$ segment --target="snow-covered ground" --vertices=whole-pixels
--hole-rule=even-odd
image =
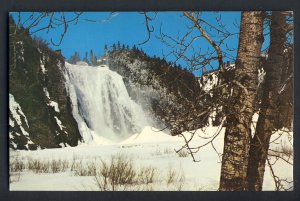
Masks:
[[[77,176],[71,169],[71,164],[78,163],[88,164],[94,162],[101,165],[101,160],[109,162],[112,156],[121,155],[130,158],[134,168],[137,172],[144,167],[152,167],[155,171],[153,182],[145,185],[129,185],[125,190],[171,190],[214,191],[218,190],[221,166],[219,153],[222,153],[223,148],[224,130],[216,127],[207,127],[204,133],[201,129],[194,132],[194,137],[190,146],[197,146],[202,145],[210,141],[213,136],[217,135],[213,142],[214,148],[211,143],[200,149],[195,158],[199,162],[193,162],[191,155],[186,156],[186,151],[181,154],[176,153],[175,150],[179,150],[184,144],[183,137],[173,137],[163,132],[150,127],[145,127],[140,134],[136,134],[121,142],[115,143],[103,138],[97,139],[97,143],[91,144],[82,144],[76,147],[69,147],[57,149],[48,149],[33,151],[10,151],[10,158],[12,162],[17,159],[24,162],[25,166],[24,171],[19,174],[11,173],[13,178],[10,184],[10,190],[37,190],[52,191],[50,190],[71,191],[100,190],[96,183],[95,176]],[[64,171],[56,173],[35,173],[31,170],[28,170],[28,161],[32,160],[43,161],[52,161],[57,159],[66,160],[69,165]],[[271,149],[278,150],[283,146],[287,149],[292,149],[292,144],[291,133],[282,131],[275,133],[272,137],[272,142]],[[278,160],[273,166],[275,174],[281,178],[289,180],[293,180],[293,166],[278,158]],[[275,190],[274,182],[270,172],[270,168],[266,165],[266,169],[263,190]],[[167,182],[172,171],[175,176],[173,182]],[[192,134],[187,132],[183,135],[188,139]],[[293,162],[292,156],[288,161]],[[271,162],[274,162],[274,156]]]

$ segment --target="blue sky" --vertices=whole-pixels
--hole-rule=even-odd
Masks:
[[[73,23],[69,24],[68,30],[62,42],[59,47],[50,44],[51,49],[61,49],[64,56],[68,59],[77,50],[83,58],[86,52],[91,50],[98,56],[103,55],[104,51],[104,45],[107,44],[109,48],[114,43],[119,43],[131,46],[136,45],[144,50],[149,55],[162,57],[169,54],[174,48],[170,48],[159,40],[160,30],[169,35],[175,38],[183,36],[189,29],[191,22],[182,16],[182,12],[157,12],[155,19],[148,24],[155,29],[152,34],[149,41],[141,46],[137,45],[147,40],[147,34],[144,17],[141,13],[135,12],[120,12],[111,14],[110,12],[86,12],[81,16],[79,21],[76,25]],[[214,26],[218,26],[220,21],[230,33],[238,33],[239,29],[240,18],[241,12],[202,12],[201,18]],[[231,55],[228,59],[225,57],[224,61],[231,60],[236,56],[236,50],[238,46],[238,34],[235,34],[225,40],[221,47],[224,53]],[[199,38],[193,44],[194,49],[190,49],[186,53],[187,56],[192,56],[194,52],[200,53],[204,53],[209,49],[210,52],[212,49],[205,39]],[[35,34],[49,41],[51,38],[58,43],[63,27],[50,30],[50,32],[42,31]],[[218,41],[219,34],[216,30],[212,30],[203,24],[214,40]],[[212,62],[210,66],[206,66],[207,69],[213,68],[217,68],[217,62]],[[31,13],[21,13],[21,19],[25,20]],[[183,60],[176,61],[184,67],[189,67]],[[175,59],[172,54],[165,58],[169,61],[174,61]],[[66,17],[72,18],[75,13],[66,13]],[[91,19],[99,22],[88,22],[83,19]],[[192,34],[194,36],[199,35],[199,33],[196,29]],[[155,13],[149,13],[149,16],[154,17]],[[268,40],[265,40],[265,44],[263,48],[267,46]],[[18,15],[14,13],[15,20]],[[111,16],[110,20],[104,20]],[[42,22],[41,25],[45,24],[47,22]],[[199,71],[194,73],[199,75]]]

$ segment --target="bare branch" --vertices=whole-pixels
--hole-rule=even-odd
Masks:
[[[151,33],[154,32],[154,28],[152,25],[150,29],[149,25],[149,21],[152,21],[156,16],[156,12],[155,14],[155,17],[153,18],[149,17],[147,14],[147,12],[143,12],[142,14],[143,14],[145,18],[145,23],[147,32],[147,36],[148,35],[146,40],[138,44],[139,45],[140,45],[144,44],[150,40]]]
[[[64,29],[62,35],[61,33],[60,41],[58,43],[54,43],[52,39],[51,37],[51,43],[55,46],[59,46],[61,43],[68,29],[68,24],[65,17],[64,13],[62,13],[62,16],[64,24]]]
[[[211,39],[200,25],[198,19],[194,17],[195,13],[196,12],[183,12],[183,15],[192,21],[196,27],[200,32],[205,39],[213,46],[216,51],[217,52],[219,65],[221,72],[225,72],[225,69],[223,63],[223,59],[222,52],[219,46]]]

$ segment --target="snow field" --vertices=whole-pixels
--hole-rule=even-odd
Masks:
[[[112,158],[120,157],[132,165],[132,170],[136,175],[135,183],[127,185],[117,185],[115,190],[137,190],[174,191],[179,190],[190,191],[214,191],[218,190],[221,165],[221,158],[218,154],[222,153],[223,148],[224,130],[216,127],[208,127],[204,132],[200,129],[194,132],[189,133],[187,132],[183,133],[187,140],[194,133],[194,137],[190,147],[208,144],[203,147],[195,154],[195,159],[200,162],[193,162],[191,155],[175,153],[184,145],[183,137],[173,137],[155,129],[150,127],[145,127],[143,131],[139,134],[134,135],[123,141],[118,143],[114,143],[103,139],[102,143],[93,145],[83,144],[77,147],[69,147],[57,149],[48,149],[33,151],[11,151],[10,156],[12,162],[17,159],[24,163],[24,169],[19,175],[12,174],[14,178],[10,184],[10,190],[45,190],[49,191],[62,190],[70,191],[103,190],[97,185],[95,173],[93,176],[93,171],[100,172],[103,167],[103,162],[109,167],[112,163]],[[270,161],[272,163],[277,162],[273,165],[273,169],[277,176],[284,179],[292,180],[293,176],[293,166],[278,158],[272,157]],[[275,150],[280,148],[284,143],[285,149],[292,149],[290,132],[276,132],[272,137],[272,143],[271,148]],[[42,163],[50,163],[50,168],[46,172],[36,173],[28,168],[30,161],[39,161]],[[263,190],[274,190],[275,188],[273,177],[271,175],[270,168],[266,164],[266,170]],[[153,182],[146,183],[140,182],[143,176],[137,176],[143,174],[145,179],[150,176],[140,172],[148,170],[154,170]],[[63,170],[53,173],[53,161],[60,163]],[[293,161],[292,155],[283,157],[292,163]],[[212,145],[209,140],[218,133],[219,133],[215,138]],[[282,183],[286,186],[291,186],[294,184]],[[111,186],[108,186],[106,190],[112,190]],[[188,153],[185,149],[182,153]],[[80,175],[91,175],[89,176],[78,176]]]
[[[112,157],[119,156],[123,156],[131,161],[135,171],[138,175],[142,169],[154,169],[153,183],[127,186],[125,190],[216,190],[218,185],[218,177],[220,166],[219,160],[217,154],[205,147],[207,154],[203,155],[203,160],[210,159],[209,161],[196,163],[186,154],[179,155],[175,150],[179,150],[183,144],[182,138],[169,136],[150,127],[146,127],[139,135],[135,135],[120,143],[114,143],[110,142],[105,145],[92,145],[82,144],[77,147],[69,147],[58,149],[49,149],[33,151],[11,151],[11,160],[17,157],[24,162],[25,166],[28,166],[28,160],[35,160],[46,163],[55,160],[67,161],[69,165],[65,172],[51,173],[39,173],[35,174],[32,170],[25,169],[21,174],[19,182],[12,182],[10,188],[12,190],[100,190],[95,180],[95,176],[81,176],[75,175],[75,171],[70,169],[73,163],[82,164],[86,167],[93,163],[96,164],[98,169],[101,165],[101,160],[110,165]],[[120,186],[117,190],[124,190],[125,186]],[[202,175],[198,173],[204,171]],[[180,151],[186,153],[188,151]]]

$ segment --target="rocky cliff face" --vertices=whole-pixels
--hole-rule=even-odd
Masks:
[[[77,128],[77,124],[74,119],[71,112],[70,101],[66,90],[64,77],[63,73],[64,69],[64,58],[60,54],[49,49],[46,43],[40,39],[32,39],[24,29],[16,29],[12,21],[10,24],[10,37],[9,50],[10,54],[9,69],[9,104],[10,108],[9,113],[9,147],[15,149],[24,149],[49,148],[69,146],[76,146],[81,138]]]

